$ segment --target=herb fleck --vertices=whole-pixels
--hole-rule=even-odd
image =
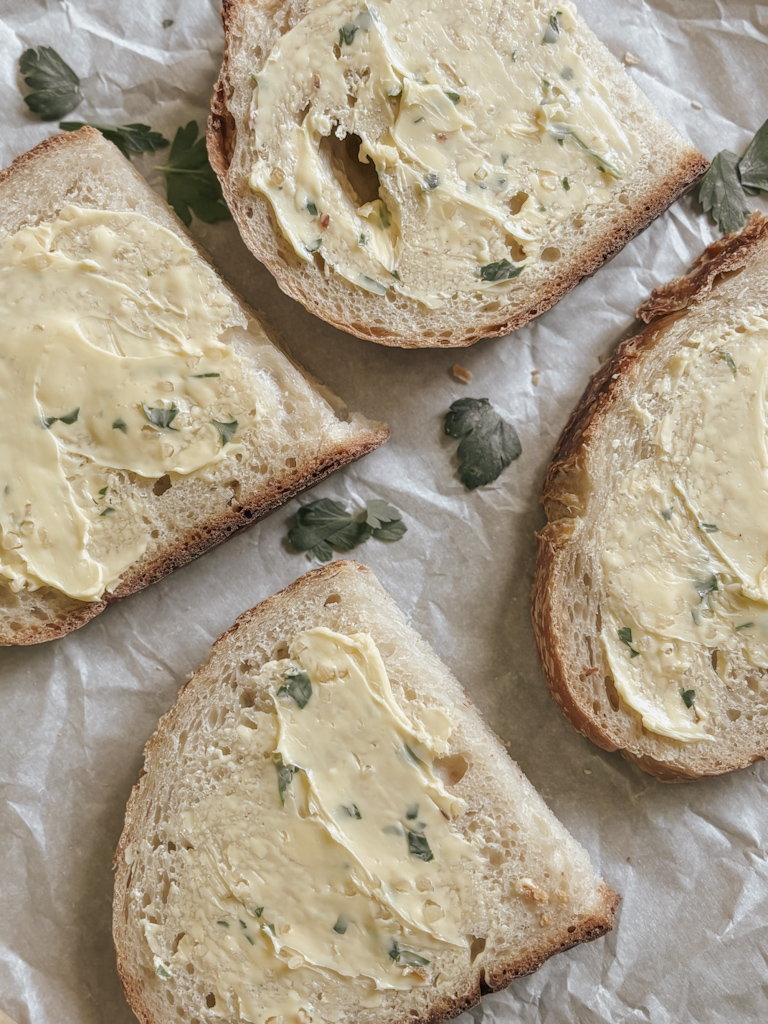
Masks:
[[[439,175],[435,172],[432,171],[425,174],[422,187],[424,191],[431,191],[435,189],[439,186]]]
[[[359,26],[358,26],[351,22],[344,25],[339,31],[339,45],[351,45],[358,30]]]
[[[750,628],[754,626],[754,622],[747,622],[739,625],[735,626],[735,631],[738,632]]]
[[[673,510],[671,507],[666,509],[662,510],[661,515],[662,519],[666,521],[670,520],[673,514]]]
[[[98,492],[100,496],[104,496],[107,492],[108,488],[108,486],[106,486],[101,489]]]
[[[426,862],[431,861],[434,857],[427,840],[425,836],[416,832],[409,830],[407,834],[408,836],[408,848],[411,855]]]
[[[700,523],[699,528],[702,532],[709,533],[719,532],[719,529],[717,525],[708,523]]]
[[[307,673],[303,671],[294,671],[286,674],[285,679],[285,683],[278,690],[278,695],[285,694],[294,700],[300,709],[304,708],[312,695],[312,686],[311,681]]]
[[[499,261],[483,266],[479,269],[479,277],[484,281],[494,283],[513,279],[520,275],[524,269],[524,265],[515,265],[505,258]]]
[[[31,111],[47,121],[59,119],[77,107],[82,100],[79,77],[52,47],[41,46],[37,49],[31,48],[24,51],[19,60],[19,69],[26,85],[31,91],[23,100]]]
[[[285,802],[285,796],[287,789],[291,782],[293,777],[300,769],[296,766],[284,764],[282,760],[282,756],[278,753],[273,753],[273,759],[277,772],[278,788],[282,806]]]
[[[170,28],[174,23],[174,19],[164,19],[162,22],[162,27],[165,29]]]
[[[348,918],[344,915],[339,915],[337,920],[333,927],[333,931],[339,934],[345,934],[348,927],[349,922]]]
[[[264,909],[263,905],[262,907],[255,908],[254,913],[257,918],[259,918],[262,916]]]
[[[220,378],[220,373],[216,372],[209,372],[207,373],[192,375],[193,379],[216,378]]]
[[[100,513],[100,517],[106,516],[108,515],[115,514],[115,509],[111,507],[107,507]]]
[[[222,920],[218,920],[216,923],[221,926],[228,928],[230,924],[226,921]]]
[[[122,418],[119,418],[113,421],[112,428],[117,429],[123,432],[123,433],[127,433],[127,426]]]
[[[737,368],[732,356],[728,351],[724,350],[720,350],[719,355],[723,358],[731,372],[736,376],[737,372]]]
[[[312,216],[318,216],[318,209],[316,205],[313,201],[308,201],[306,207],[308,213]]]
[[[713,574],[704,580],[694,580],[694,586],[699,596],[700,600],[704,600],[704,598],[711,593],[719,590],[717,575]]]
[[[406,811],[406,818],[409,820],[414,820],[417,818],[419,809],[419,803],[414,803],[410,805]]]
[[[680,691],[681,697],[686,707],[690,709],[693,705],[695,700],[695,690],[693,689],[685,690],[681,689]]]
[[[630,654],[630,659],[638,656],[640,652],[636,650],[632,647],[632,632],[630,627],[622,627],[617,630],[619,640],[629,648]]]
[[[565,191],[569,191],[570,189],[570,184],[568,179],[567,177],[562,179],[562,184]]]
[[[559,18],[562,12],[558,11],[550,17],[542,39],[542,43],[549,44],[553,44],[557,42],[561,29],[560,30]]]
[[[356,804],[352,803],[347,805],[342,805],[342,809],[348,816],[357,820],[362,820],[362,815],[359,809]]]
[[[229,422],[224,422],[213,420],[211,422],[216,428],[220,435],[222,447],[231,442],[235,435],[238,425],[238,421],[234,420]]]
[[[153,426],[159,429],[178,430],[171,425],[179,411],[173,403],[169,409],[148,407],[145,403],[141,403],[141,407],[148,422]]]
[[[456,105],[460,102],[461,98],[460,94],[454,91],[444,90],[445,95],[449,98],[454,105]]]
[[[514,427],[503,419],[487,399],[462,398],[453,403],[445,416],[444,429],[446,435],[460,440],[457,452],[459,462],[458,475],[465,487],[470,490],[493,482],[506,467],[520,456],[522,449],[518,434]]]
[[[422,966],[427,966],[430,962],[428,959],[412,951],[405,949],[401,949],[397,941],[393,939],[389,952],[390,958],[400,965],[417,967]]]
[[[59,417],[52,416],[48,417],[43,417],[43,426],[49,429],[53,424],[58,421],[66,425],[71,425],[77,421],[79,415],[80,407],[78,407],[68,413]]]
[[[166,980],[170,979],[171,975],[169,971],[161,964],[156,964],[156,974],[160,977]]]

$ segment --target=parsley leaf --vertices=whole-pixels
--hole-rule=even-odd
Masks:
[[[407,530],[400,513],[385,501],[377,499],[368,502],[362,518],[353,516],[342,504],[332,499],[320,499],[301,506],[296,515],[296,525],[288,531],[288,542],[297,550],[306,552],[308,557],[328,562],[333,556],[333,550],[347,552],[371,536],[379,540],[392,541],[400,539]]]
[[[729,233],[739,230],[744,224],[750,213],[741,184],[737,167],[739,159],[732,151],[724,150],[716,155],[701,182],[698,193],[698,199],[705,212],[710,213],[722,232]]]
[[[764,191],[768,191],[768,119],[758,131],[738,164],[738,170],[741,181],[742,187]]]
[[[509,464],[520,456],[522,448],[517,432],[514,427],[503,419],[487,399],[464,398],[453,402],[445,416],[444,427],[446,435],[461,439],[458,449],[459,468],[458,472],[463,485],[471,490],[489,483],[496,479]]]
[[[77,107],[82,100],[82,94],[80,90],[80,79],[70,66],[66,64],[56,51],[50,47],[40,46],[26,50],[19,59],[19,69],[28,88],[32,90],[24,99],[29,109],[43,120],[56,120],[64,116]]]
[[[408,838],[408,848],[411,855],[426,862],[431,861],[434,857],[427,840],[425,836],[416,832],[409,830],[407,834]]]
[[[282,757],[279,753],[274,753],[273,758],[277,772],[278,789],[282,806],[285,802],[285,795],[294,775],[300,770],[297,766],[283,764]]]
[[[233,440],[238,426],[238,421],[234,420],[230,422],[223,422],[212,420],[211,422],[217,429],[220,435],[222,447]]]
[[[155,427],[159,429],[166,429],[175,431],[179,428],[173,428],[171,425],[179,410],[172,404],[170,409],[156,408],[149,407],[141,402],[141,407],[147,420]]]
[[[300,709],[304,708],[312,695],[312,688],[311,681],[307,673],[302,671],[293,671],[286,674],[285,679],[285,683],[278,690],[278,695],[285,694],[294,700]]]
[[[630,654],[630,659],[631,659],[639,655],[639,652],[632,647],[632,632],[630,627],[622,627],[617,630],[618,637],[622,643],[624,643],[629,648]]]
[[[690,709],[693,705],[695,700],[695,690],[693,689],[685,690],[681,689],[680,691],[681,697],[686,707]]]
[[[524,266],[517,266],[506,259],[501,260],[481,267],[479,273],[481,280],[494,283],[513,279],[520,275],[524,269]]]
[[[168,201],[184,224],[190,226],[192,212],[205,223],[213,223],[230,218],[230,213],[224,202],[219,182],[208,161],[205,136],[198,138],[198,126],[195,120],[178,129],[172,143],[167,163],[156,167],[165,175]]]
[[[64,131],[76,131],[85,126],[89,126],[99,130],[106,139],[116,145],[123,155],[129,159],[134,155],[146,152],[153,152],[166,147],[171,143],[159,133],[154,131],[147,125],[138,123],[119,126],[111,126],[93,122],[60,122],[59,128]]]

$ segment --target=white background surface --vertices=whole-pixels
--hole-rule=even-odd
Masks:
[[[625,897],[610,937],[568,952],[463,1017],[491,1024],[543,1024],[759,1022],[768,1019],[768,767],[760,765],[725,778],[667,787],[575,734],[551,701],[538,668],[528,608],[534,561],[533,531],[544,523],[537,499],[554,442],[599,360],[633,329],[632,311],[653,287],[682,272],[717,231],[691,199],[684,199],[546,315],[508,339],[485,340],[466,352],[387,350],[336,332],[287,299],[241,244],[233,224],[191,226],[227,278],[261,309],[293,355],[354,407],[390,423],[393,437],[386,447],[329,479],[312,494],[356,503],[382,496],[403,511],[410,530],[393,546],[371,540],[358,552],[449,665],[554,811],[589,850],[597,869]],[[0,1006],[20,1024],[127,1024],[134,1019],[119,990],[110,935],[111,859],[144,744],[185,678],[205,659],[210,643],[244,611],[311,567],[284,542],[295,503],[60,641],[33,648],[0,650]],[[147,123],[169,137],[192,117],[202,127],[223,44],[216,0],[0,0],[0,157],[3,165],[54,131],[28,114],[19,89],[17,58],[27,46],[52,45],[80,73],[85,100],[70,119]],[[628,71],[671,122],[709,157],[726,145],[740,153],[768,113],[768,6],[739,0],[582,0],[579,8],[619,59],[629,49],[643,62]],[[468,494],[455,476],[455,444],[442,437],[442,416],[460,396],[487,397],[519,428],[524,453],[492,486]],[[162,153],[135,162],[162,192],[154,166]],[[465,386],[449,374],[455,360],[470,369],[475,379]]]

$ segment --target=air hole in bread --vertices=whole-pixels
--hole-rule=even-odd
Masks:
[[[526,256],[526,252],[522,245],[511,235],[507,234],[505,239],[507,247],[509,251],[510,259],[514,262],[520,262],[524,260]]]
[[[757,693],[760,689],[760,681],[757,677],[753,676],[748,676],[746,680],[748,688],[753,692]]]
[[[253,707],[255,702],[255,695],[253,691],[245,689],[240,692],[239,701],[241,707],[246,708]]]
[[[160,534],[159,530],[156,529],[151,531],[150,536],[153,539],[158,539],[158,538]]]
[[[620,704],[620,698],[613,679],[610,675],[604,676],[604,684],[611,708],[615,711],[618,711]]]
[[[379,198],[379,178],[373,162],[368,157],[364,162],[360,160],[361,137],[353,133],[347,134],[340,138],[335,134],[338,126],[334,124],[330,135],[321,140],[319,150],[344,193],[356,209]]]
[[[209,1009],[215,1007],[216,1003],[215,995],[212,993],[208,993],[205,998],[206,1005]]]
[[[519,213],[529,196],[525,191],[520,191],[510,198],[509,203],[510,212],[514,215]]]
[[[576,931],[576,927],[575,925],[571,925],[567,927],[567,932],[572,934],[572,933]]]
[[[288,645],[285,641],[281,641],[275,648],[272,656],[272,660],[279,660],[287,658],[289,651]]]
[[[488,304],[483,307],[483,312],[496,312],[500,307],[500,302],[496,301]]]
[[[592,703],[593,712],[599,716],[602,711],[602,705],[599,699],[594,699]]]
[[[290,457],[285,460],[285,466],[289,468],[295,468],[297,463],[295,457]]]
[[[491,865],[495,867],[500,867],[506,859],[503,851],[498,849],[491,849],[488,855],[488,859]]]
[[[446,786],[451,786],[456,785],[464,776],[470,764],[462,754],[454,754],[436,758],[433,763],[434,768]]]
[[[155,483],[152,488],[154,495],[159,496],[163,495],[167,490],[171,488],[172,484],[169,476],[166,474],[158,479]]]
[[[470,944],[470,961],[474,962],[479,954],[483,952],[486,946],[486,939],[483,937],[468,936]]]
[[[717,673],[718,663],[718,649],[714,649],[711,653],[710,658],[713,670]]]
[[[323,604],[326,606],[333,604],[341,603],[341,598],[339,594],[335,593],[328,596]]]
[[[577,216],[572,220],[573,227],[577,229],[581,229],[585,224],[585,220],[581,217]]]
[[[48,621],[49,616],[43,609],[37,608],[32,609],[32,615],[36,618],[41,621]]]
[[[555,262],[561,258],[561,251],[556,247],[546,247],[541,254],[541,259],[547,262]]]
[[[723,272],[715,277],[712,282],[712,291],[721,284],[726,282],[732,278],[741,274],[744,268],[741,267],[737,269]]]
[[[623,192],[618,195],[618,201],[623,205],[628,206],[630,203],[630,196],[625,192]]]
[[[303,125],[305,119],[310,108],[310,104],[308,102],[302,110],[295,112],[294,117],[297,125],[299,126]]]
[[[378,649],[380,654],[383,658],[389,658],[394,652],[396,648],[395,644],[391,642],[386,642],[378,645]]]

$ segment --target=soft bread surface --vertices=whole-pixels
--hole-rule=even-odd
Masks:
[[[576,209],[573,216],[553,226],[543,241],[543,256],[526,261],[525,270],[505,296],[495,297],[490,291],[480,304],[468,294],[457,294],[440,309],[431,309],[389,287],[386,297],[374,295],[331,271],[318,256],[301,260],[281,231],[269,201],[249,185],[252,158],[248,148],[254,80],[278,40],[302,19],[306,8],[300,0],[274,3],[263,0],[223,0],[226,47],[221,74],[214,93],[207,137],[211,162],[222,183],[224,194],[247,245],[274,275],[281,288],[321,318],[350,333],[382,344],[413,347],[470,345],[482,337],[507,334],[546,310],[585,276],[592,273],[665,208],[706,168],[706,161],[665,122],[601,42],[577,16],[572,38],[589,72],[602,83],[620,122],[639,137],[642,154],[605,205]],[[527,12],[537,12],[546,24],[545,7],[530,0],[505,0],[505,23],[516,24]],[[420,198],[417,190],[398,199],[417,221]],[[491,44],[506,55],[509,40],[500,38]],[[426,268],[434,277],[435,266]]]
[[[662,781],[684,781],[739,769],[768,756],[768,700],[765,693],[765,670],[743,655],[728,653],[727,669],[715,650],[707,650],[706,664],[697,682],[691,681],[692,691],[707,696],[706,726],[710,739],[689,743],[650,731],[617,691],[601,634],[601,624],[609,613],[599,539],[609,504],[632,468],[658,458],[658,425],[670,408],[660,383],[671,360],[683,358],[693,335],[730,324],[739,324],[746,313],[765,318],[768,308],[768,222],[757,213],[742,232],[714,243],[704,252],[689,275],[656,290],[637,314],[649,327],[622,344],[593,378],[559,441],[541,496],[549,521],[538,537],[538,562],[533,594],[533,621],[545,678],[557,703],[574,726],[603,749],[617,750]],[[751,369],[736,366],[727,352],[716,352],[714,366],[724,365],[727,380]],[[634,668],[643,664],[624,638],[625,655]],[[718,588],[712,582],[700,591],[703,608],[705,591]],[[699,530],[716,530],[715,524],[704,523]]]
[[[249,323],[247,329],[231,328],[227,337],[257,381],[283,410],[278,422],[264,423],[256,440],[242,456],[220,462],[206,480],[193,476],[152,480],[126,472],[116,475],[113,494],[122,491],[140,499],[149,543],[143,556],[124,573],[114,591],[95,601],[76,601],[49,587],[15,593],[0,583],[0,645],[36,643],[58,637],[87,622],[111,603],[156,581],[230,535],[234,530],[252,523],[328,473],[377,447],[387,439],[389,430],[354,413],[348,420],[338,414],[269,338],[253,312],[240,303]],[[198,248],[170,210],[112,145],[93,129],[87,128],[53,138],[20,157],[0,175],[0,194],[4,200],[0,227],[7,233],[54,219],[69,203],[81,207],[139,213],[179,235],[186,243]]]
[[[202,970],[173,969],[173,979],[158,978],[142,922],[153,921],[152,934],[164,936],[167,893],[178,891],[187,869],[180,815],[225,785],[228,768],[216,755],[256,709],[272,707],[271,696],[253,687],[253,677],[265,663],[284,657],[287,647],[302,630],[320,626],[348,635],[368,632],[381,652],[397,703],[406,715],[425,706],[446,709],[455,722],[448,749],[434,764],[450,794],[466,802],[466,811],[453,821],[459,834],[473,839],[480,856],[476,874],[486,907],[464,906],[461,917],[468,944],[439,962],[428,983],[403,991],[383,991],[383,1001],[376,1009],[360,1005],[364,990],[357,979],[328,976],[318,987],[323,996],[315,1003],[316,1021],[447,1020],[478,1001],[483,992],[494,991],[539,967],[550,955],[610,930],[618,896],[593,873],[586,853],[553,816],[469,702],[463,690],[427,644],[415,632],[369,570],[355,562],[337,562],[307,574],[285,590],[245,614],[215,643],[210,660],[191,678],[145,748],[145,766],[128,803],[125,827],[117,850],[113,926],[119,972],[128,999],[143,1024],[169,1024],[179,1016],[206,1021],[239,1020],[220,1005],[211,1009],[211,978]],[[243,814],[258,814],[258,801]]]

